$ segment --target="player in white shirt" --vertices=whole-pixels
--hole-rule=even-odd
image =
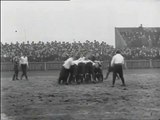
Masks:
[[[64,64],[62,66],[58,80],[58,83],[61,84],[68,84],[67,80],[70,72],[70,68],[74,63],[73,62],[75,58],[74,56],[69,58],[65,61],[64,60]]]
[[[22,71],[21,79],[21,81],[24,75],[27,81],[28,79],[27,73],[28,63],[28,58],[25,53],[23,54],[22,55],[20,59],[20,63]]]
[[[83,62],[85,59],[85,57],[80,57],[78,60]]]
[[[77,82],[76,80],[77,72],[77,68],[80,61],[78,60],[73,60],[73,62],[71,63],[73,63],[70,68],[69,71],[69,75],[70,73],[68,80],[68,84],[71,84]]]
[[[72,57],[69,58],[65,61],[64,62],[63,67],[66,69],[70,69],[71,65],[73,65],[74,58]]]
[[[73,63],[74,65],[78,65],[80,61],[78,60],[74,60]]]
[[[106,77],[103,79],[108,79],[109,74],[112,72],[113,72],[113,67],[111,65],[111,60],[110,58],[108,65],[107,74],[106,72]],[[116,73],[116,78],[119,79],[118,73],[117,75]]]
[[[125,81],[123,75],[123,70],[122,66],[124,63],[124,57],[119,53],[121,53],[118,49],[116,52],[116,55],[113,56],[111,61],[111,65],[113,68],[113,80],[112,87],[114,87],[116,76],[116,74],[119,74],[120,79],[121,77],[122,82],[122,86],[125,86]]]

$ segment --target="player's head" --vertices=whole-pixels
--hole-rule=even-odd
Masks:
[[[117,49],[116,54],[121,54],[121,52],[122,51],[118,50]]]

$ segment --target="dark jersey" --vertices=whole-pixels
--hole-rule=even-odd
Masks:
[[[13,58],[14,70],[18,70],[19,64],[19,58],[16,56]]]

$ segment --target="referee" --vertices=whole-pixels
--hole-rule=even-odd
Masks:
[[[123,70],[122,66],[124,63],[124,58],[121,54],[120,50],[117,50],[116,53],[116,55],[114,55],[111,61],[111,65],[113,68],[113,80],[112,87],[114,87],[115,82],[116,78],[116,74],[119,74],[120,79],[121,77],[122,82],[122,86],[126,86],[125,83],[125,81],[123,75]]]

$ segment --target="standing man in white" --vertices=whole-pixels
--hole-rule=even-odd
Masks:
[[[21,79],[21,81],[24,75],[27,81],[28,79],[27,73],[28,63],[28,58],[25,53],[23,54],[22,55],[20,59],[20,63],[22,72]]]
[[[116,52],[116,55],[114,55],[111,61],[111,65],[113,68],[113,81],[112,86],[113,88],[115,83],[116,77],[116,75],[119,74],[119,76],[122,81],[122,86],[126,86],[125,81],[123,75],[123,70],[122,66],[124,63],[124,57],[122,56],[120,51],[118,49]]]

